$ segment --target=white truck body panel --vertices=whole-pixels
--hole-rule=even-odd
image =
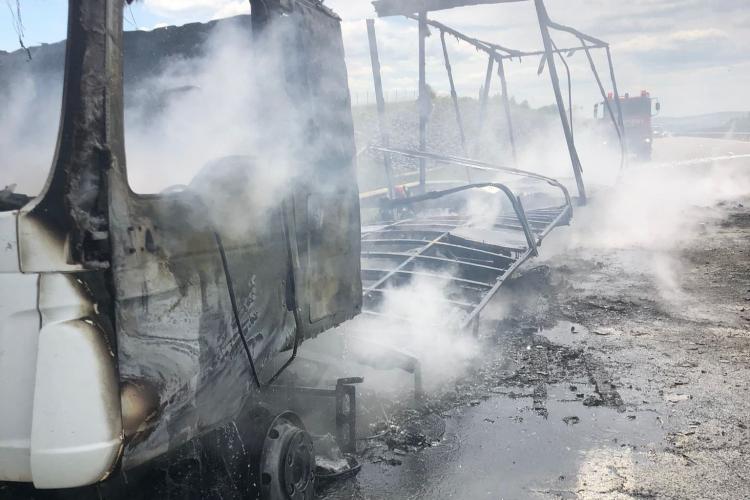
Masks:
[[[119,453],[122,438],[118,384],[112,362],[109,366],[102,360],[113,359],[101,331],[85,320],[70,320],[43,326],[40,333],[31,440],[31,466],[34,485],[38,488],[59,488],[79,486],[96,482],[107,476]]]
[[[40,317],[37,307],[38,274],[21,274],[18,268],[18,257],[16,239],[16,212],[0,212],[0,443],[0,479],[14,481],[31,481],[30,445],[38,338],[40,325]]]
[[[81,486],[103,479],[113,467],[121,448],[122,432],[118,381],[113,354],[107,343],[105,333],[90,319],[96,312],[96,305],[75,273],[21,273],[17,241],[17,212],[0,212],[0,481],[33,482],[37,488],[57,488]]]
[[[0,311],[0,479],[14,481],[31,481],[30,442],[38,339],[40,324],[40,316],[37,309],[38,274],[21,274],[18,268],[18,257],[16,239],[16,212],[0,212]]]

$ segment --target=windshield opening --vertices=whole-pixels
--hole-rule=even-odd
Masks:
[[[67,29],[67,2],[8,2],[0,11],[0,111],[0,165],[3,175],[0,181],[0,210],[16,209],[41,191],[53,160],[60,118],[63,80],[65,45],[64,40]]]

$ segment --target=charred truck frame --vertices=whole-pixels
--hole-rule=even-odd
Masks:
[[[621,151],[621,168],[627,156],[622,113],[619,99],[606,100],[606,92],[591,54],[591,49],[605,49],[614,96],[618,95],[617,85],[609,43],[570,27],[554,22],[549,16],[542,0],[374,0],[373,4],[379,17],[403,16],[417,21],[419,26],[419,138],[419,151],[425,151],[429,113],[425,103],[429,100],[425,69],[426,62],[425,41],[431,27],[437,29],[440,34],[444,61],[455,111],[457,124],[465,157],[467,153],[466,139],[445,38],[446,33],[488,54],[488,61],[485,79],[480,98],[479,131],[483,128],[486,115],[489,93],[495,63],[501,84],[504,113],[507,120],[512,157],[515,163],[517,157],[516,144],[511,117],[507,81],[504,61],[527,57],[542,56],[538,73],[548,67],[554,94],[576,182],[579,203],[585,204],[587,196],[583,179],[581,163],[575,143],[573,129],[571,86],[570,72],[565,57],[569,57],[580,51],[584,52],[606,108],[607,116],[611,121],[619,140]],[[485,4],[516,3],[533,1],[543,44],[543,51],[523,51],[509,48],[468,36],[441,23],[428,19],[428,12],[467,6]],[[382,115],[384,111],[383,90],[373,21],[367,21],[378,111]],[[550,34],[551,30],[568,33],[580,41],[581,47],[558,48]],[[566,109],[557,69],[555,56],[559,57],[566,70],[568,83],[568,104]],[[422,161],[419,168],[420,184],[424,182],[426,163]],[[381,126],[382,144],[388,146],[387,131]]]
[[[296,414],[263,403],[274,400],[270,385],[295,357],[299,343],[358,314],[361,308],[359,207],[350,101],[339,19],[318,2],[305,0],[251,0],[254,41],[305,54],[282,64],[283,83],[278,91],[292,109],[305,109],[304,137],[279,137],[288,144],[311,144],[294,152],[288,191],[261,216],[253,217],[232,199],[206,199],[199,187],[142,196],[128,188],[123,123],[122,24],[123,0],[70,0],[61,122],[54,162],[41,195],[0,214],[0,281],[5,290],[0,335],[0,480],[54,489],[97,484],[96,496],[173,498],[199,491],[202,497],[226,490],[224,497],[311,498],[314,462],[310,437]],[[352,380],[343,380],[324,395],[343,408]],[[227,233],[219,223],[225,213],[248,218],[242,231]],[[240,168],[227,184],[253,182],[251,170]],[[282,36],[265,37],[274,26],[285,26]],[[132,485],[148,487],[126,493]]]
[[[591,54],[591,49],[605,49],[613,88],[617,87],[608,43],[550,20],[542,0],[534,1],[544,48],[540,51],[520,51],[471,37],[427,17],[430,11],[480,4],[493,4],[527,0],[377,0],[372,3],[380,17],[399,15],[418,21],[419,27],[419,149],[415,151],[391,146],[385,118],[385,104],[374,20],[367,20],[367,27],[380,131],[380,144],[362,151],[374,157],[382,157],[387,187],[362,193],[363,214],[373,207],[380,207],[380,216],[367,219],[362,231],[362,278],[364,289],[363,314],[388,317],[380,304],[396,289],[424,277],[445,283],[446,296],[442,299],[446,312],[452,309],[460,319],[458,329],[470,328],[477,333],[482,311],[508,277],[524,262],[537,254],[537,248],[553,228],[569,223],[573,213],[573,201],[565,186],[554,179],[514,168],[517,157],[504,60],[542,55],[539,72],[548,67],[578,191],[578,203],[585,204],[586,194],[580,161],[573,136],[570,74],[568,69],[569,102],[566,108],[555,63],[558,56],[567,68],[565,57],[584,51],[602,97],[605,91]],[[514,166],[510,167],[466,158],[469,149],[446,42],[446,35],[454,36],[488,55],[486,77],[480,98],[479,131],[484,127],[495,63],[502,88],[502,97]],[[436,154],[427,150],[427,129],[430,111],[425,69],[425,42],[429,28],[438,29],[463,157]],[[504,207],[478,227],[467,209],[479,199],[499,196]],[[580,47],[558,48],[550,36],[550,29],[570,33],[581,42]],[[621,109],[607,105],[608,115],[621,140],[622,162],[626,159]],[[417,165],[413,175],[401,174],[411,181],[399,185],[393,164],[411,160]],[[408,321],[408,318],[389,318],[394,321]],[[551,186],[552,193],[542,192]]]
[[[387,187],[362,193],[363,214],[377,208],[379,216],[366,217],[362,232],[362,278],[364,289],[363,313],[393,321],[409,322],[409,318],[393,318],[382,306],[385,299],[397,289],[421,278],[436,281],[446,294],[441,300],[447,316],[460,318],[455,329],[479,331],[481,313],[509,276],[524,262],[537,254],[537,248],[553,228],[570,223],[573,211],[573,203],[566,187],[554,179],[531,172],[462,157],[442,155],[427,151],[426,134],[429,113],[425,69],[425,42],[428,26],[439,29],[463,156],[468,154],[463,122],[444,36],[450,34],[489,54],[489,65],[480,105],[480,122],[484,121],[494,63],[498,62],[514,158],[515,148],[503,62],[504,57],[519,57],[526,54],[469,37],[444,25],[427,19],[428,11],[482,3],[500,3],[485,1],[413,1],[401,2],[383,0],[372,2],[380,16],[402,15],[419,21],[419,151],[391,146],[385,118],[385,105],[374,21],[368,19],[367,27],[381,137],[380,144],[362,151],[382,158]],[[397,184],[392,164],[406,161],[412,160],[417,166],[412,182]],[[479,226],[468,209],[475,203],[491,205],[491,198],[499,209],[494,211]],[[585,202],[585,192],[572,136],[568,141],[579,190],[579,199]],[[562,124],[568,125],[566,113],[560,101]],[[550,47],[550,52],[541,54],[553,55],[561,51]],[[552,193],[541,193],[550,186]],[[559,82],[553,78],[555,86],[559,91]],[[377,338],[377,332],[370,332],[372,338]],[[587,44],[579,50],[588,50]]]

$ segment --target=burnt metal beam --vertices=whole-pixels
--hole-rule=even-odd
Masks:
[[[511,113],[507,82],[504,67],[503,61],[500,57],[497,61],[498,65],[498,74],[501,82],[502,98],[508,130],[509,141],[511,146],[513,165],[517,167],[518,161]]]
[[[615,116],[610,103],[607,97],[606,92],[597,70],[592,56],[584,40],[581,40],[585,53],[599,90],[605,107],[615,129],[619,140],[621,152],[621,158],[620,169],[624,166],[626,155],[626,147],[620,126]]]
[[[496,182],[481,182],[438,191],[432,191],[419,195],[400,199],[390,200],[389,203],[392,207],[407,205],[438,198],[463,191],[473,189],[479,189],[489,187],[495,188],[502,192],[508,199],[515,212],[522,227],[528,246],[534,256],[537,254],[537,241],[531,231],[522,206],[520,202],[513,192],[506,185]],[[449,234],[449,231],[444,234]]]
[[[373,19],[366,19],[372,70],[378,117],[379,129],[381,137],[381,143],[387,146],[389,143],[389,135],[385,117],[385,101],[384,99],[380,65],[375,28]],[[383,158],[388,188],[389,197],[394,198],[394,185],[390,155],[387,153],[383,153]]]
[[[122,57],[122,0],[77,0],[69,2],[61,117],[54,159],[42,192],[20,211],[19,218],[19,246],[23,247],[34,239],[49,238],[54,244],[46,261],[34,261],[32,254],[21,251],[22,266],[25,272],[68,269],[77,266],[90,269],[104,269],[110,267],[111,253],[109,231],[110,184],[113,178],[124,177],[125,160],[124,143]]]
[[[564,67],[566,75],[567,82],[568,100],[568,110],[569,122],[572,134],[574,130],[573,115],[572,90],[572,86],[571,71],[566,59],[557,47],[554,41],[555,40],[551,40],[553,50],[559,58]]]
[[[407,149],[387,148],[373,146],[369,149],[378,150],[384,150],[391,153],[413,158],[417,158],[423,156],[436,162],[449,163],[460,165],[469,165],[474,169],[485,171],[499,172],[536,179],[547,183],[561,190],[567,205],[571,205],[570,196],[567,189],[558,180],[537,173],[489,163],[471,159],[432,153],[425,153]]]
[[[475,150],[475,154],[479,154],[480,144],[479,140],[481,139],[486,116],[486,110],[488,102],[495,57],[494,59],[494,54],[490,54],[488,60],[484,84],[480,96],[478,121],[477,138],[478,140],[473,149]]]
[[[515,3],[528,0],[375,0],[372,3],[379,17],[410,14],[423,11],[433,11],[450,9],[459,7],[488,4]]]
[[[547,53],[543,50],[527,51],[510,48],[492,42],[469,36],[440,22],[434,20],[428,19],[426,24],[437,29],[471,45],[477,49],[485,52],[489,54],[496,53],[496,58],[508,59],[535,56],[541,56]],[[567,54],[583,50],[581,47],[566,47],[555,50]],[[608,47],[608,43],[601,41],[593,42],[589,41],[589,48],[604,48]],[[403,16],[416,21],[418,16],[408,14]]]
[[[560,87],[559,79],[555,63],[555,53],[549,31],[549,26],[550,20],[544,4],[542,0],[534,0],[536,10],[541,34],[544,46],[546,62],[548,66],[557,105],[573,169],[578,191],[579,197],[582,204],[586,204],[586,195],[585,186],[583,182],[581,163],[574,142],[571,125],[568,120]]]
[[[503,59],[512,59],[516,58],[540,56],[546,55],[546,51],[542,50],[530,51],[525,51],[515,50],[506,54],[498,54],[497,57]],[[579,46],[577,47],[553,48],[553,52],[563,54],[574,54],[584,49]],[[589,44],[589,48],[596,49],[606,48],[608,45],[593,44]],[[494,45],[486,42],[488,46]]]
[[[426,151],[427,133],[427,124],[429,117],[430,96],[427,95],[426,72],[426,63],[425,42],[428,35],[427,20],[427,12],[423,10],[419,13],[418,25],[419,49],[419,95],[418,99],[419,117],[419,147],[421,151]],[[426,161],[420,158],[419,165],[419,180],[420,188],[423,189],[426,181]]]
[[[406,258],[414,256],[417,259],[431,260],[463,266],[501,272],[505,270],[505,269],[472,262],[462,261],[458,259],[452,259],[421,254],[417,255],[407,252],[369,251],[363,251],[361,256],[377,258],[379,257],[388,258]]]
[[[440,22],[428,19],[426,23],[442,32],[447,33],[462,41],[466,42],[478,49],[487,52],[488,54],[493,52],[496,50],[506,52],[510,54],[521,53],[513,49],[508,48],[482,40],[468,36]],[[413,15],[405,15],[408,19],[418,20],[418,17]]]
[[[469,246],[443,242],[438,242],[433,246],[440,247],[446,247],[449,249],[455,249],[464,252],[473,252],[483,256],[497,260],[502,260],[513,261],[514,259],[506,255]],[[419,244],[423,244],[425,240],[402,238],[391,238],[369,239],[362,238],[362,244],[370,243],[393,244],[407,244],[412,245]]]
[[[392,270],[372,268],[362,267],[362,273],[373,273],[386,275],[380,280],[384,282],[397,274],[401,274],[413,276],[422,276],[455,283],[489,288],[493,288],[493,283],[466,279],[444,274],[440,274],[421,271],[417,271],[404,269],[404,262],[396,270]],[[375,289],[379,289],[382,283],[364,289],[365,294]],[[408,262],[413,261],[409,258]]]
[[[611,82],[612,83],[615,103],[618,114],[618,121],[623,142],[625,145],[625,150],[627,154],[627,143],[622,110],[619,95],[610,48],[607,45],[606,52]]]
[[[547,26],[552,29],[569,33],[578,38],[586,41],[594,45],[601,46],[608,46],[608,44],[602,40],[587,34],[568,26],[557,23],[553,21],[547,17]]]
[[[440,34],[445,66],[450,86],[450,91],[455,113],[457,125],[459,132],[463,155],[467,154],[465,133],[456,89],[445,38],[445,31],[441,31],[441,34]],[[469,169],[467,169],[467,178],[471,183],[471,177]]]
[[[379,287],[391,277],[406,266],[409,262],[413,261],[416,255],[407,259],[403,262],[396,268],[392,271],[388,272],[372,286],[368,287],[368,290],[375,289]],[[447,231],[442,233],[431,241],[422,247],[417,253],[421,253],[425,251],[438,242],[450,233]]]

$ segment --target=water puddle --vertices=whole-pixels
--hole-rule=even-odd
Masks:
[[[662,440],[662,432],[655,414],[648,412],[620,412],[608,407],[585,407],[575,398],[575,392],[592,390],[583,382],[572,391],[570,384],[549,386],[546,404],[548,415],[546,419],[534,412],[532,397],[497,395],[477,406],[455,410],[447,416],[445,435],[438,445],[401,458],[402,465],[366,464],[357,480],[357,489],[363,498],[412,498],[416,499],[461,498],[492,498],[565,497],[580,489],[582,483],[595,488],[597,482],[610,482],[613,471],[647,459],[646,452]],[[602,471],[602,477],[597,479],[598,471]]]
[[[488,399],[478,404],[457,408],[445,414],[445,433],[439,442],[418,452],[401,454],[396,461],[376,463],[366,462],[357,479],[324,493],[325,498],[409,499],[478,498],[576,498],[585,492],[595,496],[621,488],[626,477],[633,477],[632,469],[648,461],[649,450],[661,449],[664,435],[658,413],[651,411],[626,410],[626,406],[587,406],[588,396],[598,392],[594,382],[599,374],[569,373],[565,379],[546,384],[543,377],[536,386],[514,385],[495,387]],[[538,332],[556,346],[583,347],[595,335],[616,335],[611,331],[593,332],[575,323],[561,322],[554,327]]]
[[[590,335],[595,332],[590,332],[587,328],[579,324],[566,321],[560,321],[553,327],[541,330],[538,334],[545,337],[555,344],[567,346],[580,346],[586,344]],[[605,332],[597,332],[594,334],[601,334]]]

